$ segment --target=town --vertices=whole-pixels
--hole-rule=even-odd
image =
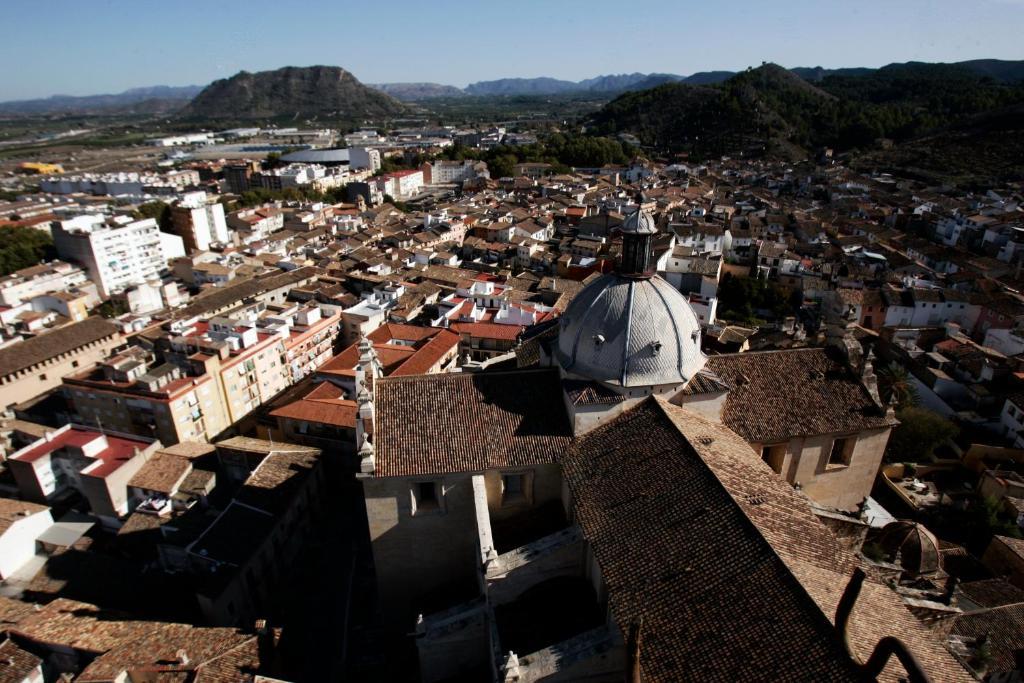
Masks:
[[[76,130],[0,157],[0,681],[20,682],[566,681],[1018,681],[1024,674],[1024,179],[968,187],[866,167],[826,145],[799,156],[667,153],[628,133],[590,138],[571,124],[479,118],[475,121],[237,127],[152,125],[127,143],[75,145]]]

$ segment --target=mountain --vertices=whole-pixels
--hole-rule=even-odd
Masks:
[[[643,143],[667,152],[686,152],[697,158],[727,154],[765,154],[802,159],[810,150],[827,145],[841,151],[873,149],[882,137],[902,144],[925,139],[922,149],[955,149],[942,143],[940,131],[947,130],[956,137],[959,152],[969,148],[968,141],[984,133],[988,159],[995,159],[999,149],[1005,150],[1006,162],[1000,168],[1015,167],[1009,156],[1021,146],[1007,139],[1001,147],[990,143],[998,137],[990,133],[998,121],[1008,136],[1018,135],[1020,128],[1006,127],[1012,115],[984,118],[987,113],[1018,110],[1024,103],[1024,84],[1000,83],[966,65],[909,63],[891,65],[875,70],[845,70],[841,73],[821,74],[821,80],[813,84],[796,72],[771,64],[744,71],[717,85],[696,86],[685,83],[666,84],[647,91],[628,93],[614,99],[590,117],[587,127],[595,134],[614,135],[625,132],[638,136]],[[950,151],[929,158],[953,158]]]
[[[663,83],[683,80],[682,76],[671,74],[647,74],[637,73],[603,75],[575,82],[545,77],[535,78],[513,78],[479,82],[471,84],[465,89],[465,93],[476,96],[558,95],[563,94],[582,94],[605,95],[650,88]]]
[[[446,98],[467,96],[464,91],[454,86],[431,83],[386,83],[382,84],[367,84],[369,87],[387,94],[401,101],[412,102],[436,98]]]
[[[828,69],[819,66],[815,67],[796,67],[789,70],[809,82],[821,82],[825,77],[832,76],[862,76],[872,73],[875,69],[858,67],[850,68]]]
[[[859,67],[831,69],[820,67],[797,67],[790,70],[810,82],[820,82],[827,78],[835,76],[846,77],[866,76],[883,70],[896,71],[907,69],[933,68],[939,71],[953,72],[970,73],[977,76],[988,77],[999,83],[1015,83],[1024,80],[1024,61],[1018,61],[987,59],[981,59],[950,63],[933,63],[917,62],[895,63],[876,69]]]
[[[182,119],[205,120],[213,119],[232,120],[317,118],[337,119],[350,121],[385,118],[409,113],[410,108],[392,97],[362,84],[350,73],[339,67],[327,66],[287,67],[278,70],[253,73],[243,71],[229,78],[215,81],[200,92],[181,113]]]
[[[202,90],[202,86],[169,86],[161,85],[129,89],[121,93],[84,96],[55,95],[45,98],[4,102],[0,103],[0,113],[20,115],[67,113],[102,113],[108,110],[129,110],[136,108],[148,110],[165,108],[168,110],[180,107]]]
[[[705,72],[698,72],[683,79],[683,82],[693,85],[711,85],[723,82],[736,75],[736,73],[731,71],[709,71]]]
[[[999,82],[1011,83],[1024,81],[1024,61],[1019,60],[1015,61],[990,59],[980,59],[955,63],[980,75],[987,76]]]
[[[1024,104],[984,112],[968,117],[952,125],[938,129],[889,149],[872,151],[856,159],[854,164],[856,168],[869,172],[879,170],[936,183],[953,183],[972,189],[987,189],[1007,181],[1020,181],[1024,176]]]
[[[581,90],[576,82],[556,79],[547,77],[539,77],[537,78],[509,78],[472,83],[464,89],[467,94],[477,96],[542,95],[562,94]]]
[[[631,74],[605,75],[583,80],[577,83],[580,89],[590,92],[621,92],[646,88],[655,86],[665,82],[674,82],[682,80],[682,76],[671,74],[647,74],[636,72]]]

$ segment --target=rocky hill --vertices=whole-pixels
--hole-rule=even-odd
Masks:
[[[215,81],[198,94],[181,113],[181,118],[193,120],[260,120],[309,119],[359,121],[369,119],[384,119],[408,113],[410,108],[389,95],[364,85],[350,73],[340,67],[326,66],[288,67],[272,71],[253,73],[243,71],[229,78]]]

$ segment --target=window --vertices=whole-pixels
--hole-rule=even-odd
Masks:
[[[828,466],[845,466],[849,464],[850,457],[852,454],[855,439],[851,437],[842,437],[834,439],[828,462]]]
[[[762,460],[768,464],[777,474],[781,474],[783,468],[787,447],[786,443],[762,446]]]
[[[524,499],[524,474],[507,474],[502,476],[502,484],[503,502],[507,503],[519,501]]]
[[[417,515],[443,512],[443,493],[442,486],[440,481],[419,481],[412,484],[412,514]]]

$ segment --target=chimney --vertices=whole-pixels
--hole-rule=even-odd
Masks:
[[[502,679],[503,683],[514,683],[520,680],[521,674],[518,657],[513,651],[509,651],[502,669],[504,675]]]
[[[957,577],[950,575],[945,583],[944,592],[942,602],[947,605],[951,605],[953,601],[954,596],[959,580]]]
[[[267,620],[263,619],[257,619],[254,625],[257,639],[258,665],[260,672],[275,673],[280,667],[278,652],[278,635],[273,628],[269,627]]]

